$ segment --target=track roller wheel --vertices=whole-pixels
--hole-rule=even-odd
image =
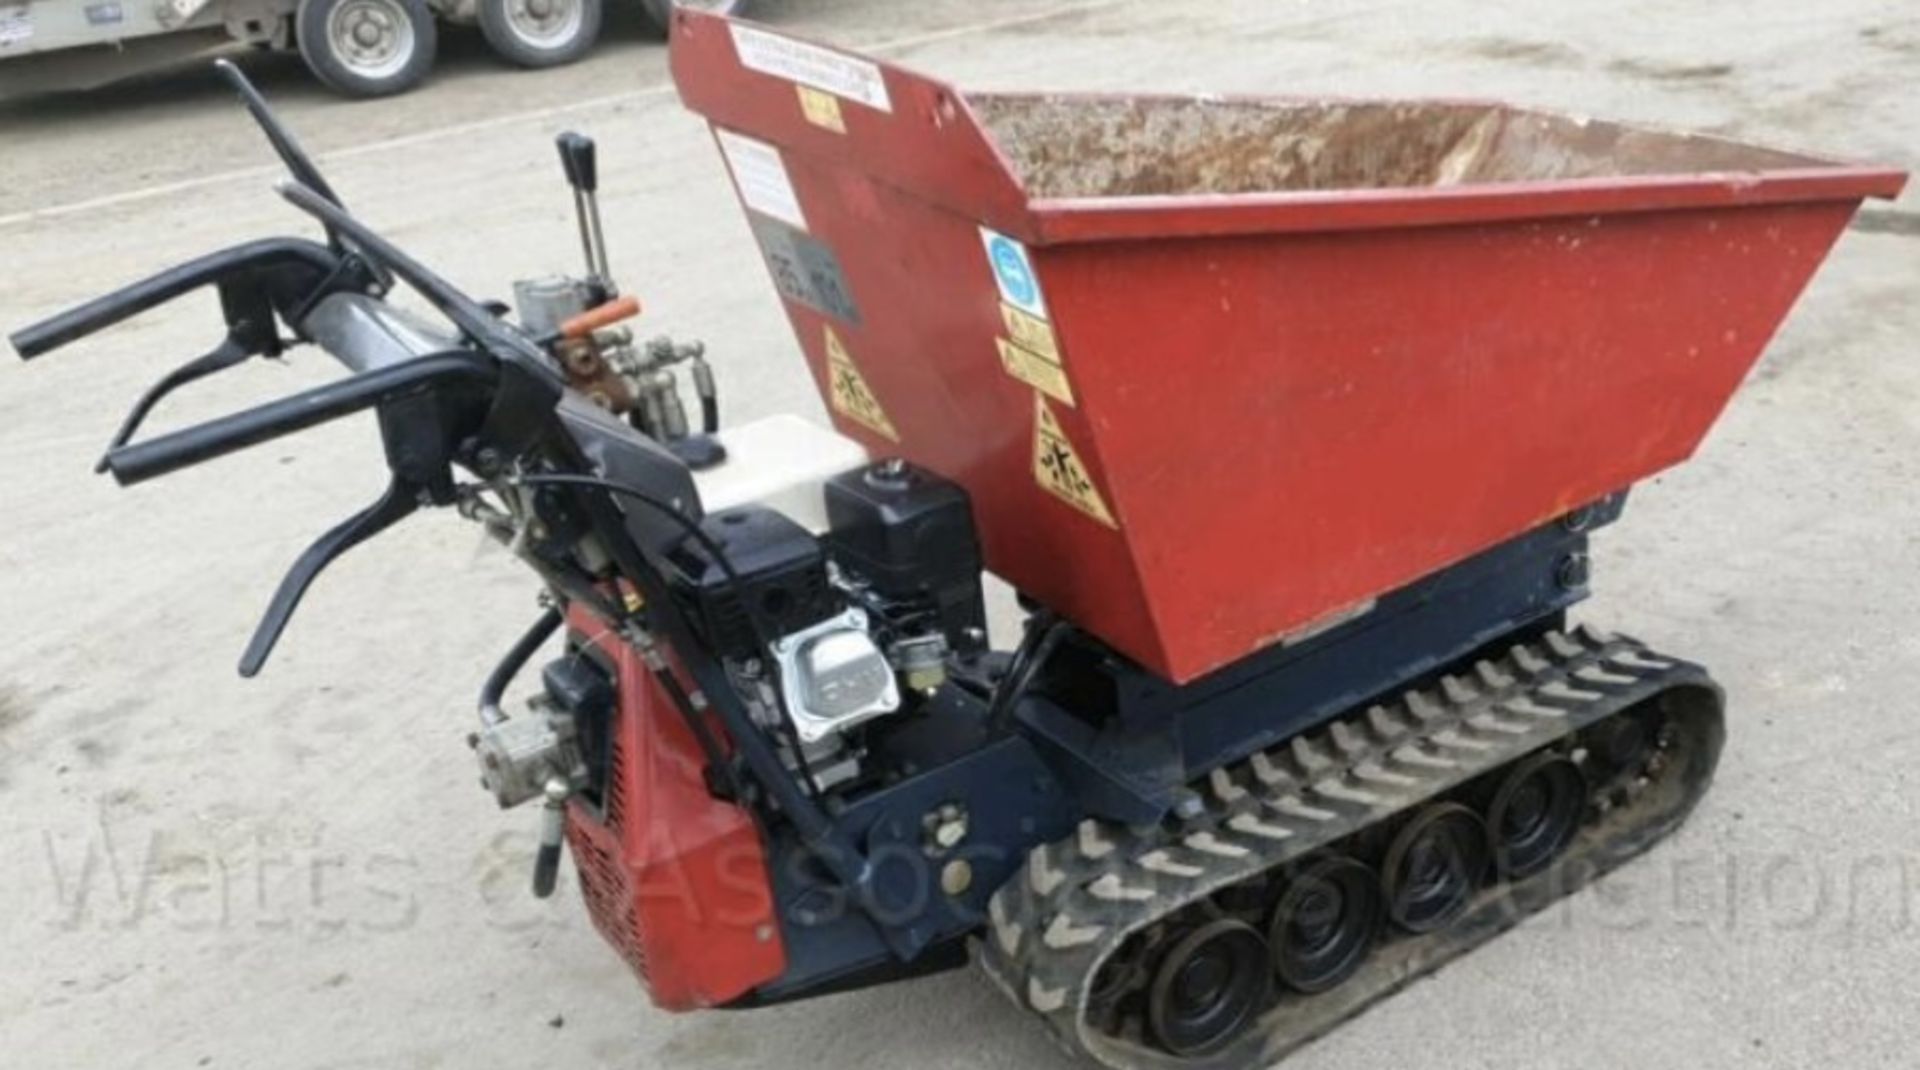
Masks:
[[[1161,1047],[1176,1056],[1202,1056],[1223,1048],[1248,1028],[1268,1001],[1271,988],[1271,970],[1266,942],[1253,927],[1234,919],[1220,919],[1200,926],[1173,944],[1154,971],[1147,1002],[1148,1028]]]
[[[1332,855],[1313,860],[1287,882],[1269,914],[1267,932],[1273,967],[1282,985],[1303,995],[1324,992],[1344,981],[1364,962],[1377,937],[1381,914],[1381,898],[1378,879],[1369,867],[1349,856]]]
[[[1587,808],[1587,784],[1576,764],[1564,755],[1548,752],[1537,754],[1516,764],[1495,792],[1486,815],[1494,861],[1500,875],[1507,880],[1518,880],[1542,871],[1569,846],[1578,833]]]
[[[1424,808],[1400,830],[1388,849],[1382,869],[1388,915],[1401,928],[1413,934],[1431,933],[1447,926],[1464,911],[1488,869],[1488,836],[1484,823],[1471,809],[1456,803],[1437,803]]]
[[[1612,717],[1593,726],[1584,735],[1584,742],[1600,768],[1609,774],[1638,772],[1655,752],[1660,728],[1660,717],[1656,711],[1649,709],[1637,709]]]

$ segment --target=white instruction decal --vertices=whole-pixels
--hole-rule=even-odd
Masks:
[[[32,39],[34,32],[29,6],[24,4],[18,5],[0,5],[0,49]]]
[[[1044,300],[1026,248],[1020,242],[982,226],[980,231],[988,260],[1003,299],[1012,306],[1042,320],[1049,318]]]
[[[815,88],[887,112],[891,111],[890,99],[880,68],[871,62],[772,33],[736,24],[731,26],[732,37],[741,63],[748,68]]]
[[[749,209],[780,220],[805,232],[807,224],[779,151],[773,146],[717,127],[715,133],[743,202]]]

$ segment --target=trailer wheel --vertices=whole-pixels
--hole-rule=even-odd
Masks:
[[[434,62],[437,45],[436,24],[424,0],[301,0],[296,15],[296,34],[301,55],[314,74],[329,87],[345,95],[364,98],[391,95],[411,88],[422,80]]]
[[[511,63],[526,68],[541,68],[562,65],[578,59],[596,42],[602,24],[603,0],[478,0],[477,15],[482,34],[496,53]]]

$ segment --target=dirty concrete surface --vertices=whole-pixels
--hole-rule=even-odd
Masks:
[[[439,1067],[1066,1066],[1047,1040],[968,972],[762,1012],[671,1017],[653,1010],[585,921],[570,878],[547,904],[525,895],[532,815],[499,815],[476,788],[462,737],[479,679],[533,611],[531,578],[450,514],[417,519],[344,559],[318,583],[264,675],[243,684],[231,667],[274,582],[310,537],[371,497],[384,479],[370,422],[344,422],[126,492],[87,474],[99,446],[142,385],[215,337],[210,297],[164,309],[45,362],[0,367],[0,495],[0,840],[10,871],[0,886],[0,1047],[7,1065],[77,1067]],[[1623,523],[1598,538],[1597,595],[1582,615],[1706,662],[1728,685],[1732,732],[1718,784],[1688,828],[1652,855],[1301,1052],[1294,1067],[1907,1067],[1920,997],[1920,494],[1920,204],[1912,194],[1849,232],[1695,461],[1637,491]],[[1903,0],[1784,3],[1167,0],[1054,4],[985,0],[767,2],[772,22],[882,51],[979,89],[1086,88],[1488,97],[1714,132],[1836,155],[1912,165],[1920,138],[1920,16]],[[289,58],[247,60],[359,213],[478,293],[505,294],[512,276],[573,267],[577,248],[550,138],[567,127],[600,137],[607,226],[619,275],[649,301],[648,326],[709,341],[734,419],[819,408],[711,146],[664,85],[664,53],[626,16],[591,61],[558,72],[507,73],[458,33],[430,85],[401,99],[351,105],[325,96]],[[208,75],[185,71],[86,96],[0,105],[0,323],[9,327],[216,245],[305,227],[270,191],[267,151]],[[329,379],[329,361],[305,352],[284,364],[258,363],[185,394],[158,419],[174,425]]]

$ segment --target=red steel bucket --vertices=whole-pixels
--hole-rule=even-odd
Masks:
[[[1476,102],[965,94],[916,73],[741,22],[682,11],[671,66],[685,102],[710,121],[812,371],[838,427],[881,454],[906,456],[967,486],[992,571],[1155,671],[1180,682],[1368,605],[1369,600],[1677,463],[1694,450],[1865,196],[1894,197],[1906,175],[1735,143]]]

